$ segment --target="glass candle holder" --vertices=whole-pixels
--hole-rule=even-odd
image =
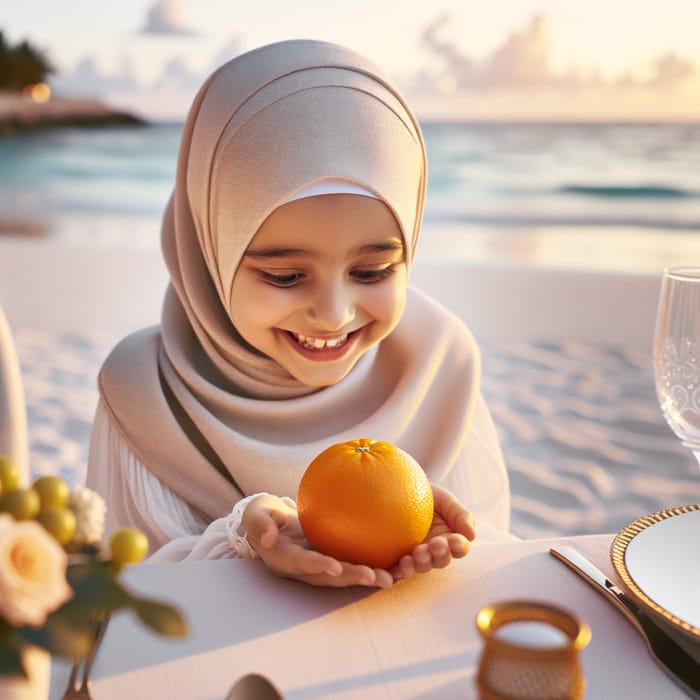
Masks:
[[[576,700],[584,696],[585,680],[580,660],[580,651],[590,642],[591,634],[589,626],[578,617],[565,609],[545,603],[530,601],[510,601],[482,607],[477,616],[476,624],[484,642],[476,680],[481,700]]]

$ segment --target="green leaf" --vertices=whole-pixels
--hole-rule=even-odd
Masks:
[[[4,618],[0,617],[0,647],[4,642],[4,640],[12,639],[11,638],[14,634],[14,627],[7,622]]]
[[[75,594],[73,598],[65,607],[70,607],[97,610],[101,609],[111,611],[128,604],[129,596],[120,584],[114,579],[109,562],[93,561],[69,566],[67,570],[67,579]]]
[[[27,677],[21,662],[20,648],[9,639],[2,639],[0,642],[0,677],[17,675]]]
[[[28,626],[15,629],[0,617],[0,676],[11,675],[23,675],[20,650],[25,645],[31,644],[47,650],[51,655],[72,658],[79,658],[87,653],[94,639],[96,615],[106,618],[114,611],[121,608],[131,608],[143,623],[159,634],[172,637],[182,637],[188,634],[187,626],[180,612],[172,606],[132,594],[115,578],[116,572],[111,562],[98,560],[93,551],[84,551],[79,557],[75,557],[67,569],[66,577],[74,592],[74,597],[48,616],[45,624],[40,628]]]
[[[23,643],[35,645],[48,651],[51,655],[74,658],[84,655],[88,650],[92,639],[89,626],[82,619],[78,622],[64,619],[59,616],[53,616],[47,620],[46,625],[39,629],[27,627],[18,631]]]
[[[143,623],[155,631],[162,635],[172,637],[183,637],[188,635],[188,629],[185,620],[177,609],[169,605],[146,599],[132,596],[131,603],[132,608]]]

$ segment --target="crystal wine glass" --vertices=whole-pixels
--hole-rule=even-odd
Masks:
[[[692,452],[700,465],[700,267],[675,267],[664,270],[655,329],[653,363],[657,396],[665,419],[673,431]]]

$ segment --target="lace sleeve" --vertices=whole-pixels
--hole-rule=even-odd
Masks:
[[[151,551],[150,562],[167,562],[244,557],[257,558],[257,554],[248,541],[245,533],[241,528],[243,514],[248,504],[261,493],[248,496],[238,501],[228,515],[213,521],[209,520],[158,480],[135,456],[111,422],[109,415],[100,404],[96,413],[91,440],[87,485],[102,495],[107,504],[106,536],[116,528],[129,525],[140,528],[148,537]]]
[[[259,558],[258,554],[252,546],[247,538],[247,534],[242,527],[242,519],[246,508],[251,501],[261,495],[268,495],[266,492],[262,492],[244,498],[238,501],[234,506],[231,513],[225,519],[225,532],[231,549],[237,557],[245,557],[253,559]]]

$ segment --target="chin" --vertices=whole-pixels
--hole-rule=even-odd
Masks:
[[[310,387],[319,389],[335,385],[347,376],[347,372],[340,376],[331,378],[315,379],[307,377],[296,377],[300,382]]]
[[[300,373],[290,372],[298,381],[307,386],[320,389],[326,387],[335,385],[344,379],[350,373],[355,363],[343,371],[339,371],[336,373]]]

